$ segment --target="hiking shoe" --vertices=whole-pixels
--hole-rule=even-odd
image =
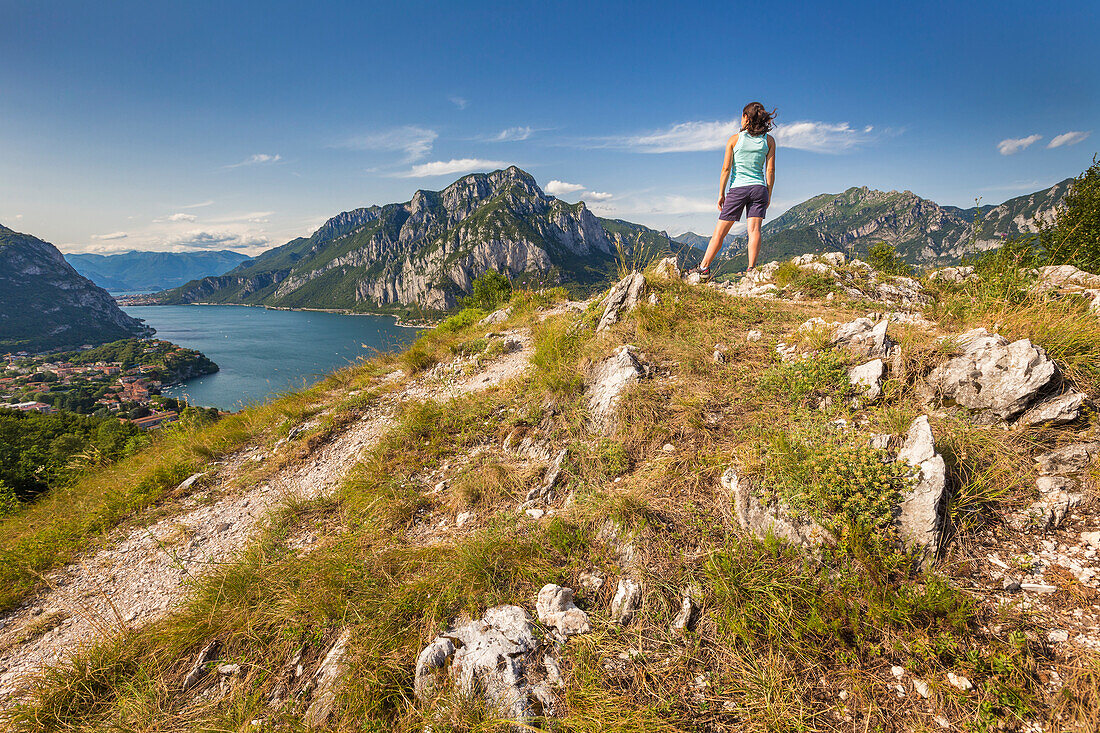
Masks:
[[[698,274],[700,284],[705,284],[711,280],[711,273],[709,268],[696,267],[686,271],[685,276],[693,274]]]

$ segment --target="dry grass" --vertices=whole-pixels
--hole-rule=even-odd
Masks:
[[[933,713],[978,731],[1053,713],[1040,694],[1036,647],[1021,634],[1025,620],[1005,618],[996,638],[985,633],[988,620],[970,598],[936,575],[914,573],[906,558],[869,543],[814,553],[741,535],[717,480],[724,468],[769,448],[779,433],[844,417],[870,429],[903,434],[917,409],[910,381],[943,354],[915,333],[905,337],[916,352],[889,405],[859,410],[840,397],[846,394],[840,369],[802,375],[782,372],[773,355],[773,345],[816,311],[813,306],[729,299],[718,292],[675,284],[655,285],[658,305],[644,304],[608,338],[592,336],[593,313],[538,321],[525,305],[510,322],[531,325],[536,345],[533,371],[513,387],[450,402],[406,404],[395,428],[380,441],[330,502],[293,507],[275,519],[240,561],[203,580],[191,602],[173,618],[82,652],[69,664],[50,671],[12,724],[23,730],[246,730],[256,718],[295,731],[301,709],[274,713],[265,706],[281,666],[305,640],[318,655],[340,626],[352,628],[350,668],[331,727],[335,730],[502,730],[509,727],[481,703],[445,690],[432,706],[414,703],[412,669],[422,645],[458,617],[476,617],[496,603],[516,603],[529,609],[545,581],[574,586],[594,628],[564,645],[561,662],[567,681],[556,729],[586,731],[902,731],[927,729]],[[986,429],[943,421],[934,426],[960,488],[951,511],[960,528],[1024,487],[1018,464],[1028,449],[1027,436],[991,439]],[[655,376],[630,390],[620,407],[620,428],[612,436],[592,436],[586,428],[581,376],[589,363],[623,341],[636,344],[654,366]],[[503,453],[499,444],[514,428],[571,451],[552,516],[534,522],[515,510],[525,491],[541,479],[543,464]],[[246,672],[220,695],[179,694],[179,684],[196,652],[214,637]],[[618,578],[630,571],[642,580],[646,595],[636,621],[624,629],[610,622],[606,611]],[[1068,719],[1093,720],[1097,669],[1084,663],[1060,712]],[[668,628],[684,587],[699,585],[703,610],[698,625],[684,634]],[[933,699],[898,698],[889,670],[897,664],[932,683]],[[421,340],[428,359],[447,359],[453,345],[480,337],[479,326]],[[287,540],[305,528],[329,533],[306,554],[291,550]],[[979,687],[972,695],[955,694],[943,681],[948,670],[964,674]],[[460,510],[476,512],[476,521],[459,531],[433,529]],[[578,575],[596,568],[608,579],[597,593],[580,591]],[[714,343],[727,345],[726,362],[713,362]],[[760,343],[744,342],[749,328],[765,332]]]

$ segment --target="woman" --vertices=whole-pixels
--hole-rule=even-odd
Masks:
[[[773,137],[768,133],[773,127],[775,111],[768,113],[760,102],[752,102],[743,109],[740,132],[728,139],[720,182],[720,196],[718,201],[719,217],[714,233],[700,265],[695,271],[699,273],[701,283],[711,280],[710,265],[721,249],[724,239],[734,223],[740,220],[742,211],[747,209],[748,241],[748,272],[754,269],[761,241],[761,226],[770,200],[775,178],[775,159],[776,145]]]

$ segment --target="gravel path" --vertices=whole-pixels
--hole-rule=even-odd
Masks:
[[[216,565],[230,561],[247,546],[266,517],[292,500],[316,498],[336,488],[365,451],[393,425],[393,400],[386,400],[383,406],[346,425],[301,462],[281,469],[262,485],[241,493],[219,495],[232,478],[236,466],[272,455],[256,447],[218,471],[209,488],[181,502],[178,511],[149,525],[119,533],[117,542],[47,575],[46,588],[20,607],[0,617],[0,707],[5,707],[31,674],[45,666],[57,663],[83,646],[123,630],[140,628],[161,618],[187,597],[192,581]],[[394,394],[397,400],[444,399],[494,387],[525,371],[532,351],[529,332],[519,331],[502,335],[510,340],[510,350],[483,366],[469,359],[441,364]]]

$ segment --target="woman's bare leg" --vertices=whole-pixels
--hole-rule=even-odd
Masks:
[[[748,225],[748,269],[754,268],[759,251],[761,240],[761,229],[763,217],[750,217],[747,219]]]
[[[722,247],[724,240],[734,222],[718,219],[715,230],[701,263],[701,269],[708,269],[711,263],[720,251]]]

